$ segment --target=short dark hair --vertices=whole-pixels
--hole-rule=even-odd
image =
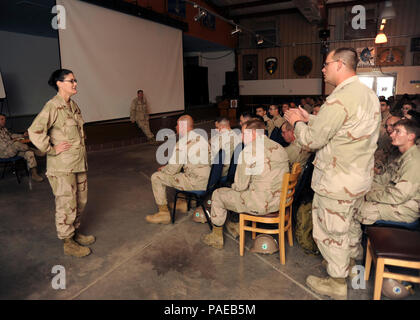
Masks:
[[[6,119],[6,115],[2,113],[0,113],[0,116],[4,116]]]
[[[256,119],[254,120],[259,120],[264,122],[264,118],[263,117],[258,115],[254,115],[252,118],[253,120]]]
[[[141,92],[142,94],[143,92],[143,90],[139,89],[137,92],[137,94]]]
[[[294,129],[294,127],[287,121],[285,121],[281,126],[280,128],[286,127],[284,128],[288,131],[293,131]]]
[[[280,111],[279,106],[280,105],[275,104],[271,104],[270,107],[273,106],[279,111]]]
[[[58,88],[56,82],[59,81],[63,81],[65,76],[73,73],[71,70],[67,69],[56,69],[51,75],[48,81],[48,84],[52,87],[57,91],[58,91]]]
[[[259,106],[258,107],[257,105],[256,110],[260,108],[264,110],[265,111],[266,111],[266,107],[261,105]]]
[[[251,118],[254,116],[250,113],[248,112],[244,112],[240,115],[244,118]]]
[[[420,130],[419,125],[415,120],[407,119],[401,119],[394,124],[394,128],[398,126],[400,126],[404,127],[409,134],[413,134],[415,135],[414,142],[420,135]]]
[[[340,48],[333,50],[333,58],[336,60],[341,59],[345,64],[349,68],[354,71],[357,69],[358,57],[356,50],[354,48],[346,47],[342,47],[344,48]]]
[[[258,119],[255,118],[250,120],[246,122],[245,123],[246,129],[260,129],[264,130],[265,129],[265,125],[264,122]]]
[[[380,102],[385,102],[386,104],[386,105],[390,106],[390,104],[388,100],[383,96],[380,96],[379,99]]]

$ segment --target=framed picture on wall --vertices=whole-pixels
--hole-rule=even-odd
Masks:
[[[258,78],[258,55],[245,55],[243,56],[242,67],[243,79],[246,80],[257,80]]]
[[[182,0],[167,0],[167,7],[168,13],[170,13],[178,16],[184,18],[186,17],[186,3]]]
[[[403,65],[404,63],[405,50],[405,46],[394,46],[392,47],[381,47],[377,48],[377,55],[376,64],[380,66],[394,66]]]

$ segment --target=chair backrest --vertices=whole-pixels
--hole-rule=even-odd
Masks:
[[[210,191],[214,189],[219,183],[222,173],[224,163],[225,153],[223,149],[220,149],[218,153],[214,159],[212,164],[206,191]]]
[[[315,153],[313,153],[308,159],[303,169],[301,170],[303,171],[299,179],[298,184],[296,188],[296,199],[299,197],[306,184],[310,183],[314,167],[312,163],[315,157]]]
[[[236,147],[233,154],[232,155],[231,159],[230,164],[227,175],[227,182],[233,183],[239,158],[239,155],[243,149],[244,146],[243,143],[239,143]]]
[[[286,208],[290,207],[293,202],[295,192],[295,188],[297,184],[298,180],[298,178],[301,172],[300,165],[299,165],[295,167],[295,172],[289,173],[285,173],[283,179],[282,188],[280,198],[280,206],[279,210],[280,214],[285,213],[286,209]]]

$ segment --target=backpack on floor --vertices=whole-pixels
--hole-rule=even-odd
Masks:
[[[297,212],[296,217],[296,222],[295,235],[298,243],[302,248],[306,254],[319,255],[320,253],[316,244],[313,239],[312,234],[313,227],[312,220],[312,201],[307,203],[301,204]]]

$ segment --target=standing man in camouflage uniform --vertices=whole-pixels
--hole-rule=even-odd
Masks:
[[[0,158],[8,158],[16,156],[20,156],[24,158],[31,173],[31,179],[37,182],[41,182],[45,179],[38,175],[37,170],[37,163],[35,158],[34,151],[29,148],[28,145],[22,143],[17,139],[23,138],[27,134],[13,134],[9,132],[5,126],[6,124],[6,117],[4,114],[0,114]]]
[[[296,140],[293,127],[290,123],[286,122],[281,127],[283,139],[290,144],[284,149],[288,155],[290,168],[291,169],[294,163],[298,162],[303,170],[307,162],[307,161],[311,154],[310,150],[302,147]]]
[[[266,137],[264,134],[264,123],[260,120],[250,120],[243,125],[242,130],[245,147],[239,156],[239,162],[236,170],[234,182],[230,188],[220,188],[215,190],[212,195],[211,218],[213,226],[212,232],[202,237],[202,241],[207,245],[211,246],[218,249],[222,249],[224,244],[223,237],[223,226],[226,220],[228,210],[240,213],[244,212],[259,215],[264,215],[278,210],[283,176],[285,173],[289,172],[288,159],[287,154],[282,146]],[[227,227],[230,234],[234,229],[239,234],[238,223],[234,223],[228,220],[228,223],[236,225]]]
[[[78,257],[88,256],[92,250],[85,246],[95,243],[95,237],[81,234],[78,230],[80,226],[80,218],[87,202],[87,160],[85,144],[84,124],[79,107],[71,98],[77,91],[77,82],[72,71],[64,69],[54,71],[47,83],[58,91],[57,95],[47,102],[28,130],[31,141],[37,148],[47,154],[47,176],[55,196],[56,211],[55,218],[58,238],[64,241],[64,254]]]
[[[132,123],[136,122],[138,126],[143,132],[146,136],[149,142],[150,143],[155,144],[155,138],[153,134],[150,129],[149,122],[149,115],[147,107],[147,102],[145,98],[142,90],[137,90],[137,97],[132,100],[130,108],[130,120]]]
[[[267,123],[268,137],[270,137],[275,127],[280,128],[281,126],[285,121],[283,117],[280,114],[278,105],[270,105],[269,110],[269,112],[272,117]]]
[[[312,210],[313,216],[313,236],[321,253],[328,264],[327,271],[330,277],[324,278],[309,276],[306,281],[309,287],[316,292],[338,299],[347,299],[347,286],[346,279],[357,257],[359,243],[351,243],[352,235],[360,229],[360,223],[355,220],[354,215],[361,204],[364,196],[370,189],[373,178],[374,155],[379,134],[380,120],[381,122],[379,100],[373,91],[359,81],[356,72],[358,56],[353,48],[340,48],[329,53],[322,70],[326,81],[336,87],[327,99],[317,116],[309,115],[304,109],[290,110],[286,113],[286,120],[295,127],[295,135],[298,142],[302,145],[316,151],[311,188],[315,191]]]
[[[180,137],[170,158],[167,165],[161,167],[151,176],[151,180],[154,197],[158,208],[158,212],[152,215],[146,216],[146,221],[150,223],[160,224],[169,224],[172,219],[169,212],[166,191],[167,186],[182,190],[205,190],[208,182],[211,167],[210,158],[210,147],[205,137],[194,131],[194,122],[191,116],[185,115],[178,118],[176,130]]]
[[[420,129],[416,123],[411,120],[404,119],[397,122],[391,135],[392,141],[392,145],[398,147],[401,155],[396,165],[387,165],[385,172],[381,175],[376,175],[371,190],[364,196],[365,200],[358,211],[357,218],[362,224],[372,224],[379,220],[412,223],[420,217],[419,209],[420,197],[420,173],[419,169],[420,159],[420,151],[415,142],[420,135]],[[357,235],[354,241],[361,241],[362,232]]]

